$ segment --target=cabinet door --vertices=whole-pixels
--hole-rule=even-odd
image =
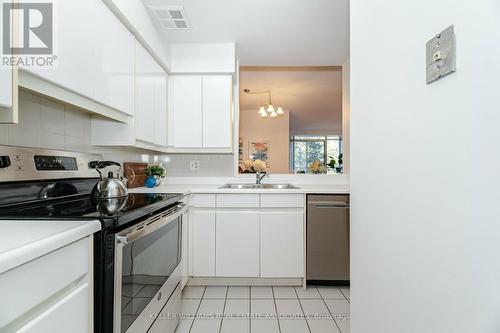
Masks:
[[[192,211],[190,221],[191,223],[190,227],[192,230],[192,237],[190,242],[192,254],[192,275],[196,277],[215,277],[215,243],[216,237],[215,232],[216,224],[215,220],[216,216],[214,211]]]
[[[97,67],[94,82],[94,89],[95,99],[99,102],[129,115],[134,115],[134,37],[102,1],[97,1],[99,10],[92,16],[94,24],[100,27],[99,33],[91,37],[96,42],[94,47]]]
[[[155,78],[154,91],[154,110],[155,114],[154,119],[154,136],[155,134],[154,142],[156,145],[163,146],[167,146],[167,75],[159,65],[157,65],[157,70],[158,72]]]
[[[4,68],[0,67],[0,87],[2,87],[0,90],[0,123],[18,123],[18,110],[17,77],[17,68]]]
[[[155,78],[156,64],[153,58],[145,48],[140,43],[136,42],[136,67],[135,71],[136,75],[135,86],[135,116],[136,138],[145,142],[154,143],[155,137],[154,130],[155,126],[154,124],[155,108],[154,94],[155,88]]]
[[[46,69],[34,68],[27,68],[28,71],[46,80],[85,97],[93,98],[94,88],[93,88],[95,73],[98,69],[94,50],[96,46],[95,36],[101,33],[100,29],[104,29],[91,20],[101,8],[101,0],[90,0],[86,1],[76,0],[57,1],[57,6],[54,6],[54,10],[57,10],[57,25],[54,31],[57,35],[57,47],[55,50],[57,57],[57,68]]]
[[[12,75],[13,69],[5,67],[0,67],[0,87],[2,87],[0,90],[0,107],[4,107],[8,108],[12,107],[13,78]]]
[[[173,131],[173,146],[179,148],[202,148],[202,80],[201,76],[195,75],[180,75],[178,76],[170,76],[169,87],[170,91],[172,118],[172,122],[169,130]]]
[[[254,211],[218,211],[216,215],[216,277],[259,277],[259,213]]]
[[[303,234],[303,211],[274,211],[272,212],[261,212],[260,219],[260,273],[261,277],[304,277],[304,272],[303,261],[304,257]]]
[[[214,75],[212,76],[203,76],[203,107],[203,148],[227,148],[232,146],[232,77],[229,75]]]

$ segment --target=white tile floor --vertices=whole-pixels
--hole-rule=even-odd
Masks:
[[[296,333],[350,333],[350,287],[308,287],[306,291],[299,287],[238,287],[188,286],[183,290],[182,311],[183,317],[175,333]]]

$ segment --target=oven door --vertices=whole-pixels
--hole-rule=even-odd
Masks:
[[[117,234],[115,239],[114,328],[114,333],[131,332],[147,332],[173,293],[181,278],[181,272],[182,226],[182,215],[186,209],[185,205],[181,203],[168,210],[153,216]],[[171,301],[178,303],[175,299]]]

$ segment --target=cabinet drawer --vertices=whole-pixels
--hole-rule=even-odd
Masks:
[[[195,207],[204,208],[212,208],[216,206],[216,195],[214,194],[192,194],[190,200],[191,206]]]
[[[91,331],[89,325],[90,321],[89,287],[88,283],[84,283],[83,285],[74,290],[69,294],[54,304],[35,318],[24,325],[15,332],[22,333],[58,332],[86,333]]]
[[[259,194],[218,194],[217,197],[217,207],[226,208],[240,208],[255,207],[259,207]]]
[[[0,307],[0,327],[2,327],[47,299],[59,291],[87,274],[89,259],[88,238],[85,238],[6,272],[0,275],[0,294],[4,300],[8,300],[9,306],[4,307]]]
[[[304,207],[304,194],[261,194],[261,199],[260,201],[261,207]]]

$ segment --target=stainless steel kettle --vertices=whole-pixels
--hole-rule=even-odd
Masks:
[[[100,199],[104,199],[123,198],[128,196],[128,191],[126,185],[127,179],[123,178],[119,178],[119,169],[115,178],[112,172],[108,172],[108,177],[103,177],[100,170],[106,167],[115,165],[121,168],[121,166],[119,163],[111,161],[93,161],[89,163],[89,167],[94,169],[100,174],[100,179],[93,189],[91,195],[94,198]]]

